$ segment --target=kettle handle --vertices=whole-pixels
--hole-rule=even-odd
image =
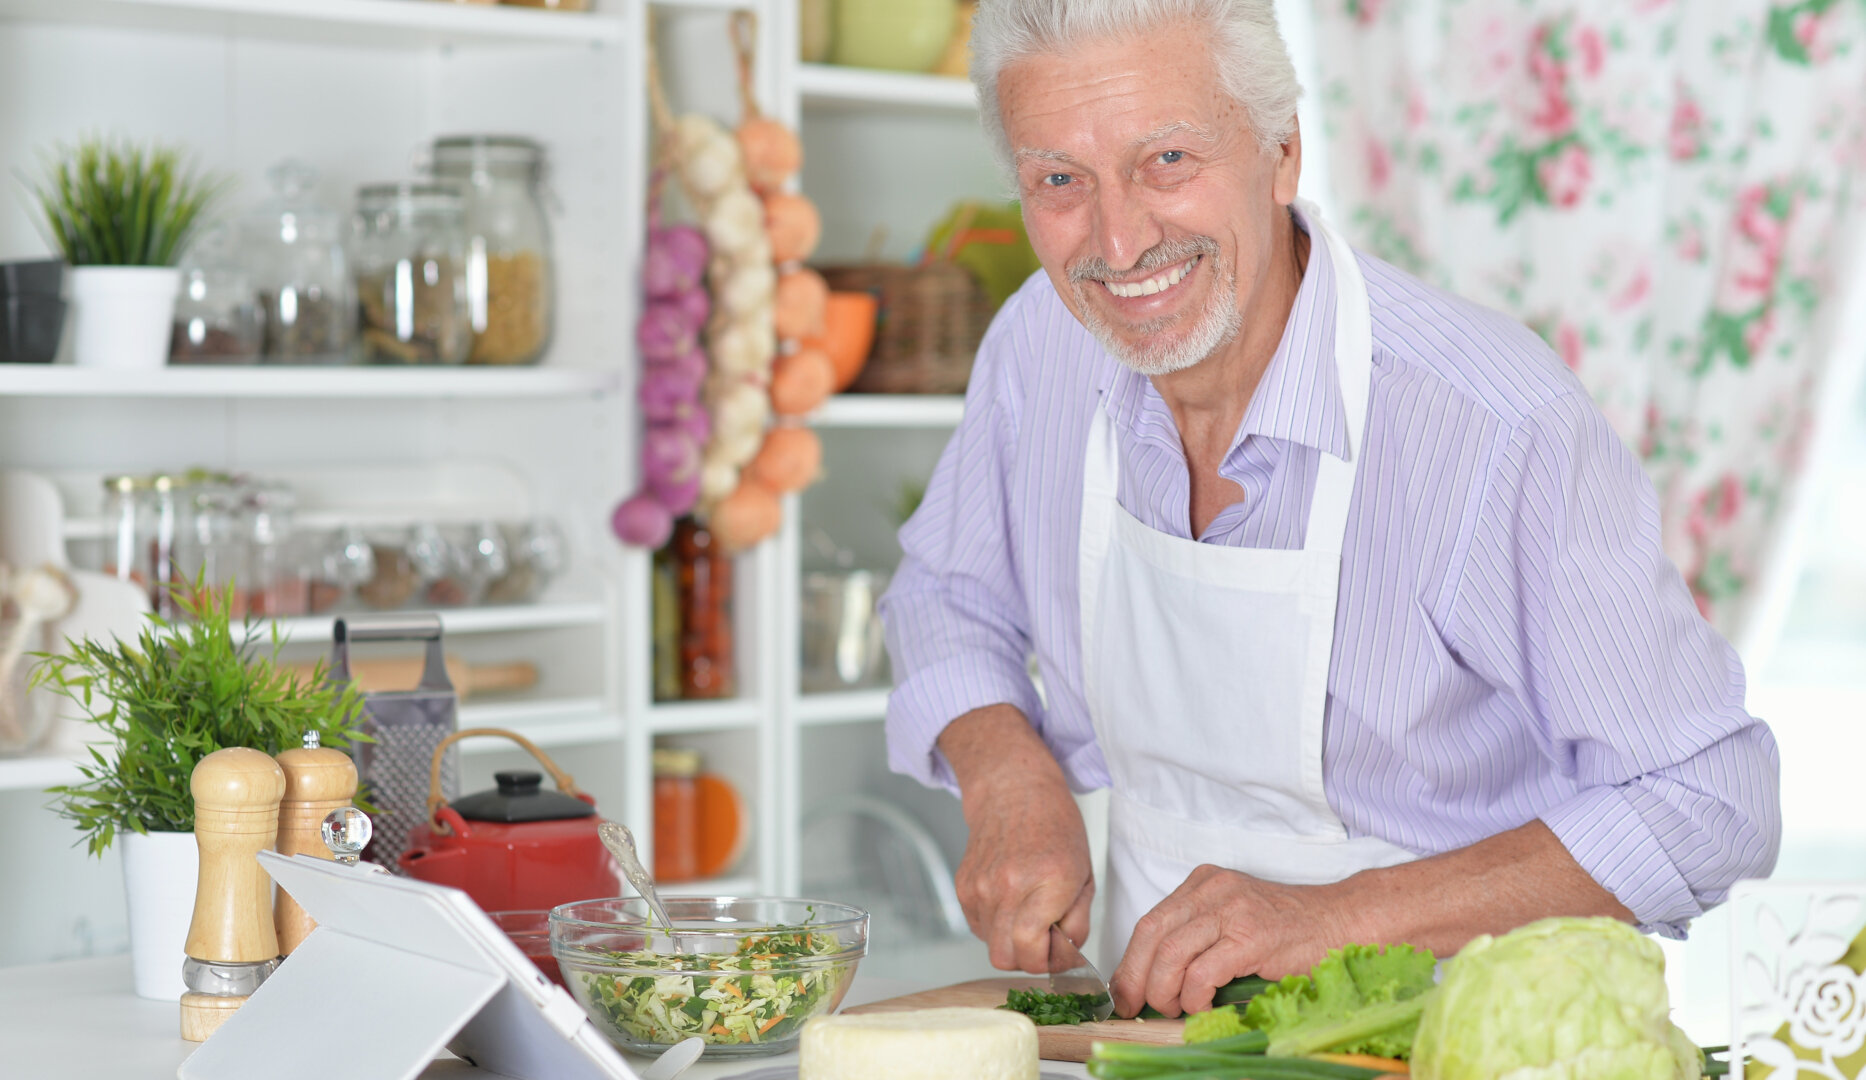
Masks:
[[[437,834],[446,834],[453,831],[440,817],[439,810],[447,803],[442,793],[441,776],[444,752],[454,743],[464,738],[474,736],[498,736],[513,740],[533,756],[550,775],[557,788],[565,794],[589,801],[576,785],[571,776],[565,772],[542,750],[527,738],[511,730],[496,728],[469,728],[450,733],[437,744],[431,757],[430,786],[427,808],[430,825]]]

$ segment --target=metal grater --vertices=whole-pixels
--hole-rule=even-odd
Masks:
[[[398,858],[406,848],[410,832],[425,819],[432,755],[443,739],[457,729],[457,699],[445,669],[439,616],[430,614],[361,616],[335,619],[331,678],[341,682],[349,682],[348,647],[352,641],[426,641],[427,651],[421,684],[412,690],[366,693],[363,729],[376,742],[356,744],[355,758],[364,795],[375,807],[373,838],[361,857],[399,874]],[[458,795],[458,749],[450,748],[443,754],[442,794],[450,801]]]

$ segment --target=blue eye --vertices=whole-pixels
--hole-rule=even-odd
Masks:
[[[1164,164],[1175,164],[1182,160],[1184,155],[1184,151],[1176,150],[1162,152],[1159,156],[1160,162]]]
[[[1062,173],[1053,173],[1045,176],[1044,183],[1048,185],[1057,187],[1064,186],[1071,181],[1070,175]]]

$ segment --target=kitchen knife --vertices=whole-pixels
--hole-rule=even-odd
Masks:
[[[1057,924],[1052,924],[1050,935],[1049,968],[1049,988],[1051,992],[1092,995],[1096,999],[1092,1006],[1093,1019],[1097,1021],[1107,1020],[1113,1013],[1114,1007],[1110,990],[1105,980]]]

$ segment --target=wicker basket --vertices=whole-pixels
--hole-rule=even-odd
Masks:
[[[875,264],[819,268],[833,291],[870,292],[879,300],[878,325],[871,355],[850,390],[854,392],[901,394],[957,394],[965,391],[975,353],[995,312],[988,296],[967,269],[950,262],[934,261],[922,266]]]

